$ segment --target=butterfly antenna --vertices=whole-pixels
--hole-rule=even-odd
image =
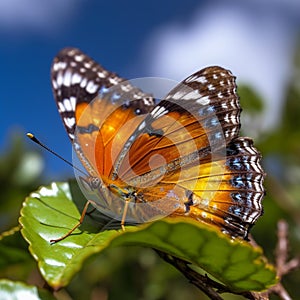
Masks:
[[[60,155],[54,151],[52,150],[35,137],[32,133],[26,133],[27,137],[35,143],[46,150],[62,160],[69,165],[74,169],[75,169],[86,176],[89,176],[86,173],[77,167],[69,161],[64,158]]]

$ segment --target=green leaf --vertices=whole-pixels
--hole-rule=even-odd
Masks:
[[[8,280],[4,279],[0,280],[0,299],[7,299],[22,300],[26,299],[35,300],[55,300],[55,299],[48,291],[40,289],[34,286],[27,285],[21,282],[16,282]]]
[[[267,263],[260,248],[254,248],[248,243],[239,239],[233,240],[215,229],[188,218],[169,218],[138,226],[127,226],[125,231],[109,229],[100,231],[107,223],[107,218],[97,212],[86,217],[84,222],[72,235],[57,243],[51,245],[49,241],[62,236],[78,222],[83,203],[77,207],[76,202],[84,199],[78,188],[73,184],[63,183],[53,183],[48,187],[44,187],[29,196],[24,203],[21,213],[20,223],[23,227],[21,232],[30,245],[30,251],[38,263],[41,273],[50,286],[56,289],[67,285],[75,274],[81,269],[83,263],[88,257],[111,247],[130,245],[136,245],[154,248],[187,261],[203,269],[228,286],[237,291],[250,290],[263,290],[276,282],[276,276],[274,268]]]

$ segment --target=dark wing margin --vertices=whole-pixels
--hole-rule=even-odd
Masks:
[[[142,112],[146,112],[154,107],[154,101],[151,95],[146,94],[134,87],[127,81],[115,74],[106,70],[91,58],[76,48],[63,48],[57,55],[53,61],[51,69],[51,80],[53,92],[57,105],[58,109],[67,132],[73,143],[76,124],[76,118],[75,113],[78,104],[85,103],[89,104],[101,91],[105,92],[113,86],[117,87],[114,93],[121,93],[131,100],[129,104],[126,102],[126,107],[138,110]]]

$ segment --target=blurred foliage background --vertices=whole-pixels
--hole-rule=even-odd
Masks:
[[[295,66],[286,95],[281,119],[277,128],[272,131],[257,136],[255,140],[256,145],[263,155],[263,162],[267,175],[265,184],[267,192],[264,202],[265,213],[253,228],[252,233],[255,239],[263,248],[270,261],[274,260],[274,249],[277,241],[276,230],[276,224],[279,219],[286,219],[290,226],[290,256],[297,256],[300,252],[300,115],[300,47],[295,59]],[[57,293],[58,299],[141,299],[145,300],[168,299],[208,299],[171,266],[163,261],[150,249],[130,247],[114,249],[102,255],[91,258],[85,265],[83,269],[74,279],[68,288]],[[0,205],[0,227],[3,232],[18,225],[18,219],[19,211],[23,201],[28,194],[42,184],[47,184],[59,178],[50,178],[45,175],[43,167],[43,152],[34,145],[26,143],[22,134],[14,131],[7,142],[7,146],[1,151],[0,164],[0,186],[1,190]],[[43,282],[37,270],[35,262],[28,252],[27,245],[22,239],[21,235],[18,233],[1,243],[0,256],[0,277],[23,281],[37,285],[42,286]],[[248,134],[247,127],[254,131],[259,130],[253,123],[256,115],[263,113],[264,108],[262,100],[253,89],[246,85],[242,85],[238,88],[243,109],[242,128],[245,134]],[[283,283],[295,300],[300,294],[300,269],[285,277]],[[239,299],[239,297],[230,295],[224,295],[224,299]]]

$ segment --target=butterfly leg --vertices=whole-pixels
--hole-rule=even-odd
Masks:
[[[93,200],[88,200],[85,205],[81,215],[80,219],[76,225],[64,235],[62,237],[55,239],[51,239],[50,242],[52,244],[54,244],[60,241],[65,239],[67,237],[71,235],[74,231],[75,230],[82,224],[86,214],[87,214],[87,210],[89,205],[95,202],[91,201]]]
[[[133,200],[134,202],[134,204],[136,204],[137,198],[136,193],[135,195],[135,191],[134,193],[130,193],[126,196],[124,208],[123,215],[122,213],[121,226],[122,230],[125,231],[125,223],[126,217],[128,210],[129,203]]]
[[[136,202],[137,198],[136,192],[133,190],[131,190],[123,189],[118,186],[114,184],[110,184],[109,187],[111,191],[116,193],[125,201],[124,208],[122,215],[121,222],[121,227],[124,232],[125,230],[125,224],[127,212],[128,212],[129,202]]]
[[[124,232],[125,230],[125,221],[128,209],[129,202],[130,200],[128,199],[126,200],[125,201],[124,210],[122,216],[121,223],[121,227]]]

